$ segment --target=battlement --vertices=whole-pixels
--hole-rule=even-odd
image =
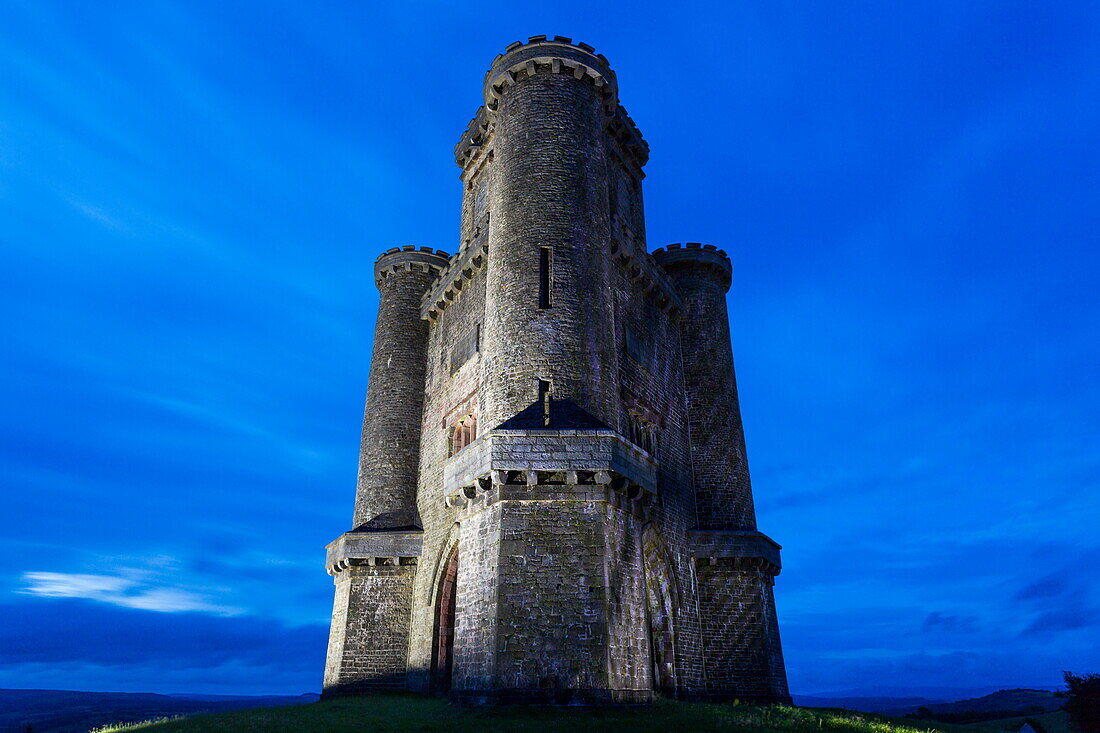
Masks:
[[[492,130],[492,122],[485,107],[481,105],[468,125],[454,149],[455,160],[457,165],[464,169],[470,161],[474,158],[491,136]]]
[[[423,541],[423,531],[418,529],[405,530],[359,531],[346,532],[326,546],[326,567],[330,575],[334,576],[350,567],[359,565],[376,566],[402,566],[415,565],[421,554]]]
[[[617,79],[606,58],[588,44],[560,36],[531,36],[526,43],[516,42],[508,46],[505,53],[497,55],[485,76],[484,90],[485,102],[468,124],[454,150],[456,164],[464,170],[488,142],[493,132],[493,115],[505,90],[514,83],[537,73],[554,73],[567,74],[593,85],[601,94],[608,117],[607,130],[629,159],[641,169],[648,161],[650,150],[636,124],[617,99]]]
[[[376,284],[380,287],[388,276],[401,272],[426,272],[437,274],[445,270],[450,261],[450,255],[446,252],[428,247],[418,247],[411,245],[388,249],[378,257],[375,263],[374,270]]]
[[[654,264],[651,258],[643,256],[639,258],[631,246],[626,246],[617,238],[613,238],[611,244],[613,259],[622,266],[627,275],[643,292],[652,293],[659,308],[668,313],[673,319],[678,319],[683,314],[683,304],[667,274]]]
[[[615,113],[617,105],[617,80],[606,58],[591,46],[582,42],[574,43],[571,38],[558,36],[549,39],[545,35],[529,37],[527,43],[515,42],[507,47],[505,53],[497,56],[485,77],[483,90],[486,107],[491,111],[495,111],[505,90],[516,82],[540,72],[571,75],[576,79],[593,85],[603,100],[605,111],[610,115]]]
[[[451,257],[448,267],[444,268],[433,282],[424,296],[421,308],[421,318],[434,320],[457,297],[464,286],[485,266],[488,249],[488,214],[475,228],[473,235],[463,242],[458,253]]]
[[[639,129],[624,107],[620,104],[616,113],[608,122],[607,129],[612,138],[616,140],[623,152],[637,165],[639,170],[645,166],[649,159],[650,147],[643,137]]]
[[[478,510],[501,500],[536,501],[606,501],[631,513],[642,508],[620,500],[625,498],[647,504],[656,499],[657,465],[646,452],[613,431],[605,429],[496,429],[478,439],[444,465],[443,497],[447,506]]]
[[[732,277],[732,265],[726,252],[714,246],[697,243],[687,243],[683,245],[675,243],[657,249],[650,253],[656,262],[668,273],[690,267],[693,271],[708,270],[723,281],[728,288]]]

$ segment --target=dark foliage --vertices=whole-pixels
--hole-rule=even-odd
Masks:
[[[1068,689],[1058,694],[1068,699],[1064,708],[1070,719],[1071,726],[1080,733],[1100,733],[1100,674],[1077,675],[1067,671],[1063,676]]]

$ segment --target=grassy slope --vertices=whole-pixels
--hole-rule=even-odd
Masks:
[[[875,733],[911,733],[935,730],[950,733],[977,730],[971,727],[919,723],[860,713],[806,708],[660,702],[650,707],[605,709],[527,707],[467,708],[450,705],[443,701],[415,696],[389,695],[373,697],[353,698],[282,708],[264,708],[178,720],[149,723],[101,730],[144,731],[151,733],[224,733],[249,731],[310,733],[430,731],[531,733],[582,730],[586,733],[614,731],[673,733],[680,731],[751,731]]]
[[[1017,731],[1026,719],[1033,719],[1039,721],[1048,733],[1070,733],[1068,717],[1064,711],[1053,712],[975,723],[971,724],[972,727],[991,731]]]

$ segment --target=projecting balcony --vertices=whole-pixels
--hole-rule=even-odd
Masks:
[[[614,431],[607,429],[498,429],[486,433],[449,460],[444,467],[444,496],[449,497],[461,493],[472,496],[477,487],[487,488],[489,484],[514,485],[609,486],[629,494],[656,493],[657,464],[647,453]]]

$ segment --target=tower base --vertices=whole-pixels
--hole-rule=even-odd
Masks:
[[[379,530],[346,533],[328,546],[328,567],[336,586],[323,686],[323,697],[364,694],[369,692],[403,690],[406,686],[408,639],[413,586],[421,544],[420,531]]]
[[[704,674],[703,688],[691,694],[693,699],[713,701],[736,700],[758,703],[790,703],[773,596],[774,577],[779,573],[779,547],[763,534],[749,531],[697,531],[693,533]]]

